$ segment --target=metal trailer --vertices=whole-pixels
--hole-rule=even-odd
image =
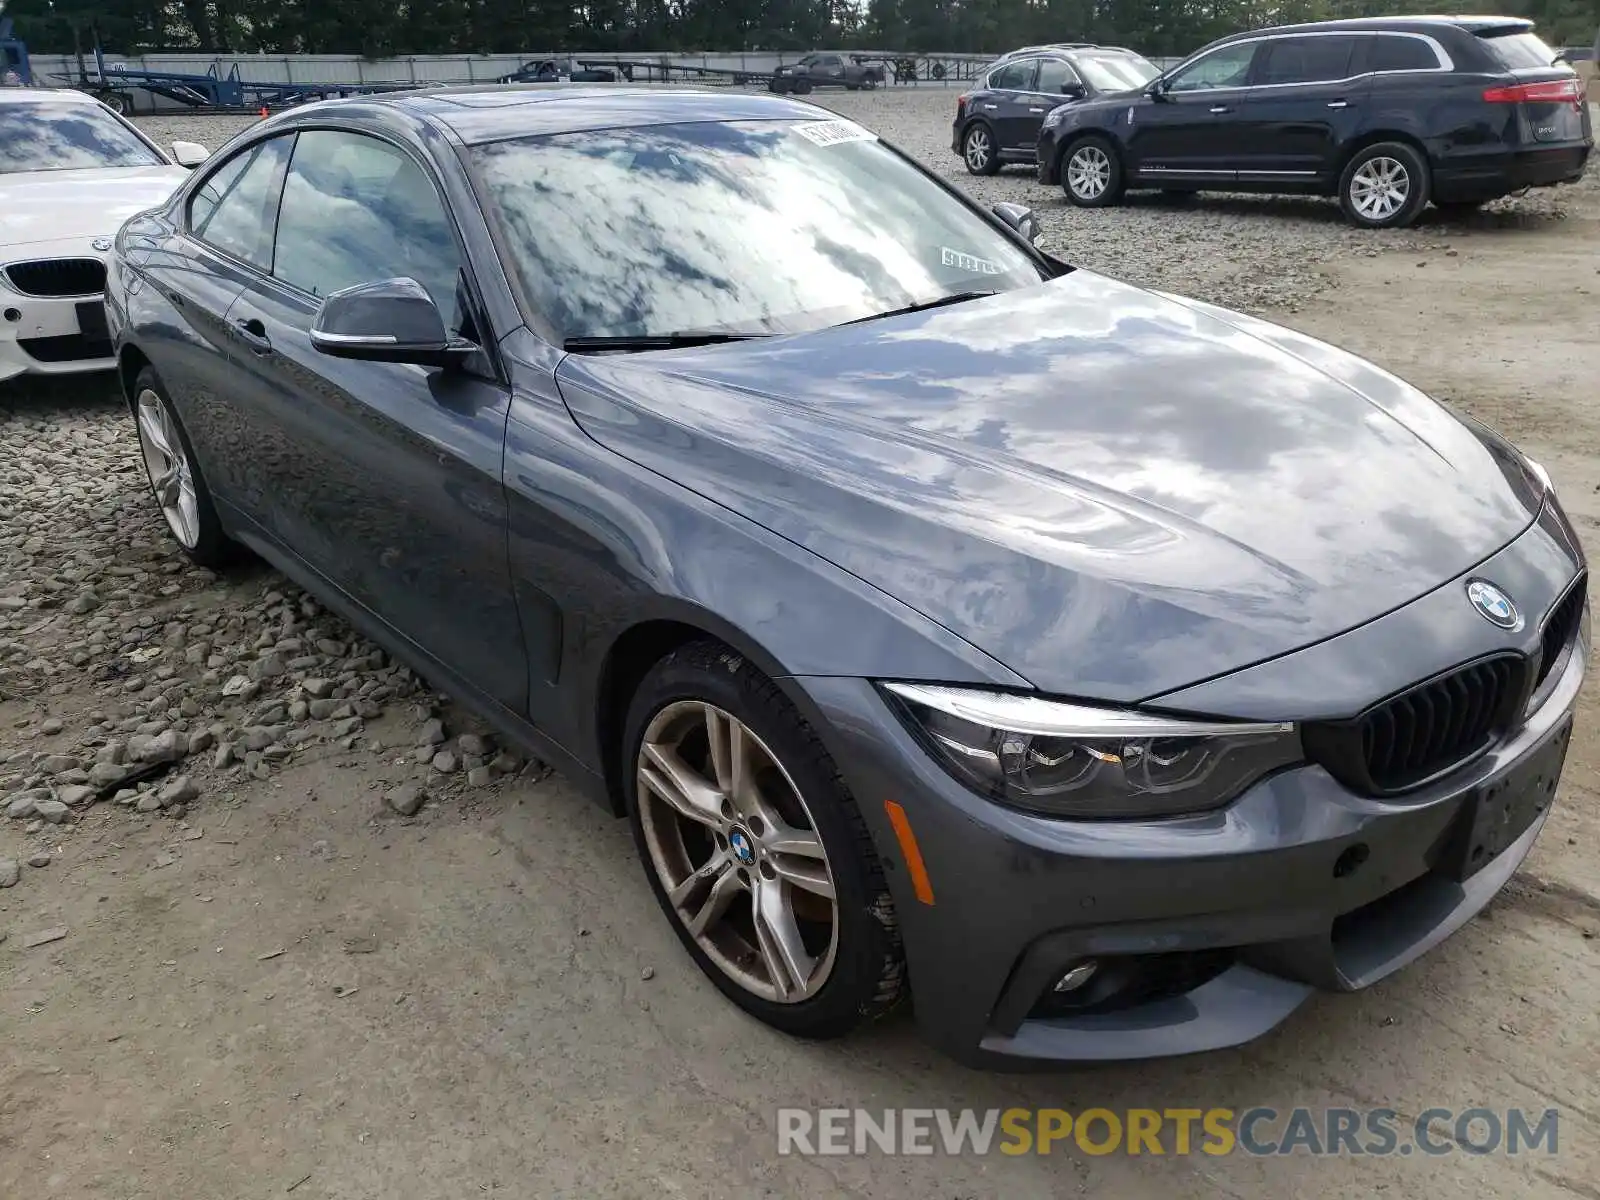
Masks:
[[[29,86],[33,82],[29,56],[26,44],[13,35],[13,22],[11,18],[0,16],[0,85]],[[5,6],[0,2],[0,9]]]
[[[243,111],[286,107],[321,99],[406,90],[416,90],[439,85],[419,82],[372,82],[364,83],[251,81],[241,78],[237,62],[224,75],[214,66],[204,74],[129,69],[119,64],[106,65],[101,49],[96,46],[94,71],[61,76],[70,86],[89,93],[126,115],[134,110],[132,91],[142,89],[186,107]]]

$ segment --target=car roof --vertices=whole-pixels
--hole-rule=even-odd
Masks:
[[[467,144],[596,129],[705,122],[752,120],[835,119],[836,115],[813,105],[777,95],[612,85],[512,84],[447,87],[321,102],[293,110],[302,115],[335,113],[338,109],[379,105],[445,125]]]
[[[1506,16],[1457,16],[1416,14],[1343,19],[1301,23],[1243,31],[1217,39],[1212,45],[1218,45],[1233,41],[1287,33],[1343,30],[1352,32],[1424,30],[1444,26],[1451,26],[1469,33],[1503,30],[1507,32],[1531,30],[1535,23],[1525,18]]]
[[[0,103],[20,104],[25,103],[74,103],[86,105],[97,105],[101,103],[91,95],[72,89],[52,88],[0,88]]]

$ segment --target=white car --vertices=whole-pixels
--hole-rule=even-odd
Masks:
[[[0,89],[0,382],[26,373],[61,374],[114,368],[103,303],[105,264],[118,229],[129,216],[162,203],[208,154],[203,146],[175,141],[170,157],[134,126],[94,98],[71,90]]]

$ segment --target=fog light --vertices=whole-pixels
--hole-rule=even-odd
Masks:
[[[15,323],[20,322],[21,318],[21,311],[13,307],[5,309],[4,313],[4,317],[8,322]]]
[[[1083,986],[1094,976],[1098,969],[1098,965],[1093,959],[1073,966],[1054,984],[1053,991],[1057,993],[1065,993],[1074,991]]]

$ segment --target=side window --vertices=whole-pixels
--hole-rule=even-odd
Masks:
[[[821,59],[821,65],[829,68],[842,67],[842,59],[836,55],[830,55]]]
[[[430,177],[405,152],[375,138],[340,131],[318,130],[301,133],[287,174],[279,216],[273,274],[285,282],[320,297],[353,285],[409,276],[429,290],[452,332],[459,332],[466,315],[459,301],[461,261],[451,222]]]
[[[1020,91],[1031,90],[1036,64],[1034,60],[1025,60],[1006,64],[991,74],[989,81],[990,88],[998,90],[1016,90]]]
[[[1353,52],[1358,43],[1357,38],[1340,36],[1279,37],[1266,42],[1262,49],[1253,84],[1261,85],[1312,83],[1344,79],[1350,77]]]
[[[265,141],[231,158],[202,183],[190,200],[189,214],[190,230],[195,237],[239,259],[269,269],[271,261],[274,219],[294,136],[288,135]]]
[[[1172,92],[1181,92],[1245,86],[1258,43],[1249,42],[1222,47],[1204,56],[1172,77],[1168,90]]]
[[[1401,71],[1438,69],[1439,63],[1436,54],[1430,45],[1419,38],[1389,34],[1379,34],[1369,42],[1367,71]]]
[[[1033,88],[1035,92],[1054,95],[1060,95],[1068,85],[1080,82],[1077,74],[1066,61],[1058,59],[1044,59],[1039,62],[1037,78]]]

